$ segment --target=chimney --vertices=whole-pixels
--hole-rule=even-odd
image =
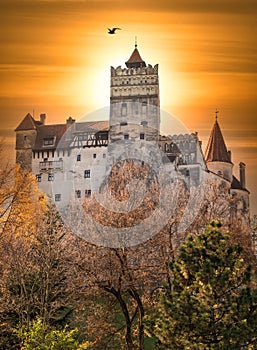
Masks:
[[[44,126],[46,118],[46,114],[45,113],[41,113],[43,114],[40,114],[40,121]]]
[[[231,163],[231,152],[232,151],[228,150],[228,156]]]
[[[66,124],[68,128],[75,122],[75,119],[72,119],[72,117],[70,117],[66,120]]]
[[[246,165],[244,163],[240,162],[239,164],[240,174],[240,183],[243,189],[245,189],[246,184],[245,175],[245,171]]]

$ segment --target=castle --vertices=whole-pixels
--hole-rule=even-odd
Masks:
[[[175,170],[187,181],[190,172],[190,185],[195,187],[199,184],[201,171],[225,182],[229,192],[237,196],[240,210],[249,215],[249,192],[246,188],[245,169],[245,163],[240,163],[240,176],[239,181],[233,174],[233,165],[230,153],[227,149],[217,118],[214,123],[204,157],[197,133],[178,135],[160,135],[160,105],[158,65],[147,65],[141,57],[136,44],[134,49],[124,68],[120,66],[116,68],[111,67],[110,102],[110,110],[109,121],[87,121],[77,122],[70,117],[65,124],[46,125],[46,114],[40,114],[40,120],[36,120],[28,113],[15,130],[16,134],[16,160],[21,166],[34,174],[41,189],[56,202],[66,201],[65,184],[71,172],[76,173],[77,183],[73,184],[72,195],[74,200],[83,200],[91,195],[91,187],[92,167],[97,158],[105,158],[108,146],[118,141],[127,140],[142,141],[157,145],[166,156],[166,162],[172,164]],[[72,161],[73,167],[67,173],[67,168]]]

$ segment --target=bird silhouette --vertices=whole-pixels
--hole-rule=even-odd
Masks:
[[[121,30],[121,28],[111,28],[113,29],[108,28],[108,34],[115,34],[116,29],[117,30]]]

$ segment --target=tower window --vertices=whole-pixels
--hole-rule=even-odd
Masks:
[[[141,140],[145,139],[145,134],[144,133],[140,133],[140,138]]]
[[[142,114],[146,114],[146,110],[147,102],[142,102]]]
[[[77,156],[77,161],[81,161],[81,155],[79,153]]]
[[[129,138],[129,134],[124,134],[124,140],[128,140]]]
[[[37,182],[41,182],[42,178],[41,174],[37,174],[36,177]]]
[[[97,156],[94,152],[93,157],[93,158],[97,158],[95,157]]]
[[[121,110],[121,116],[126,116],[127,114],[127,103],[122,103]]]
[[[85,170],[84,173],[84,178],[90,178],[90,170]]]

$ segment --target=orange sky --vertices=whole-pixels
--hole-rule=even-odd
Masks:
[[[109,84],[110,66],[123,65],[133,51],[135,36],[137,36],[139,50],[146,63],[154,64],[159,63],[161,108],[176,116],[185,124],[189,131],[198,131],[204,147],[213,123],[216,107],[220,110],[219,120],[228,147],[232,152],[236,176],[238,169],[237,165],[240,160],[247,164],[247,184],[251,192],[252,214],[257,213],[257,152],[257,49],[256,45],[257,31],[257,0],[218,0],[211,2],[204,0],[142,0],[138,1],[80,0],[1,0],[0,6],[1,34],[0,68],[1,134],[9,144],[13,145],[13,131],[25,114],[29,112],[37,118],[40,113],[46,112],[48,123],[62,123],[70,116],[78,119],[96,109],[107,106],[109,102]],[[114,36],[107,35],[106,28],[115,26],[123,28]],[[172,134],[169,123],[166,119],[162,124],[162,131],[168,134]]]

